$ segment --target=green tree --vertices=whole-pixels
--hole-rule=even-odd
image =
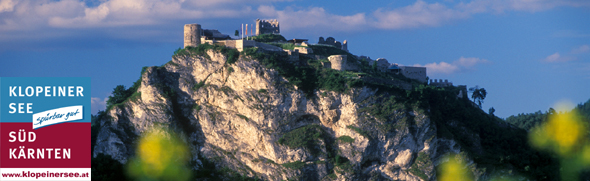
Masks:
[[[481,109],[483,101],[485,98],[487,94],[486,90],[483,88],[479,88],[479,86],[476,86],[471,88],[468,90],[472,92],[472,96],[471,96],[474,102],[476,102],[479,106]]]
[[[111,106],[124,102],[128,98],[135,93],[141,84],[141,79],[136,82],[132,84],[134,85],[128,88],[130,89],[126,89],[124,85],[116,85],[118,86],[113,89],[112,95],[109,96],[109,100],[107,100],[107,111]]]
[[[551,108],[549,108],[548,112],[547,110],[547,114],[548,114],[552,115],[556,113],[555,109]]]
[[[107,106],[110,106],[119,103],[123,102],[126,97],[126,89],[124,85],[117,85],[113,90],[112,94],[107,101]]]
[[[239,31],[237,30],[235,30],[235,34],[233,35],[238,36],[239,36]]]
[[[173,56],[179,54],[177,53],[181,53],[179,52],[183,50],[182,49],[180,46],[179,48],[175,50]]]

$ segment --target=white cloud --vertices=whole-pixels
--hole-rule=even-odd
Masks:
[[[15,2],[11,0],[0,0],[0,13],[5,12],[12,12],[14,8],[15,4]]]
[[[458,65],[464,68],[468,69],[472,69],[474,68],[476,64],[486,63],[490,62],[488,60],[484,59],[477,58],[473,57],[469,57],[465,58],[466,57],[460,57],[459,60],[458,60],[454,62],[453,63]]]
[[[537,12],[551,9],[562,6],[579,7],[586,6],[586,7],[590,6],[590,2],[583,0],[473,0],[467,3],[458,3],[457,8],[473,13],[483,13],[487,12],[498,13],[503,13],[506,11],[516,11]]]
[[[182,8],[182,1],[155,1],[133,0],[111,0],[103,3],[96,7],[83,7],[84,11],[73,16],[56,16],[49,18],[48,25],[55,27],[73,28],[80,27],[100,27],[119,26],[142,25],[151,25],[164,23],[166,20],[175,19],[202,18],[206,16],[203,10],[197,8],[193,9],[186,9]]]
[[[456,65],[450,64],[446,62],[441,62],[439,63],[430,63],[423,66],[427,68],[427,72],[430,74],[451,74],[457,72],[459,69],[460,68]],[[420,66],[422,65],[417,64],[413,66]]]
[[[160,29],[174,22],[183,22],[189,20],[194,20],[198,21],[219,18],[267,18],[278,19],[281,23],[281,29],[289,31],[305,30],[310,33],[325,32],[352,32],[379,29],[403,29],[439,26],[463,19],[467,19],[476,14],[485,13],[501,13],[507,11],[541,11],[563,6],[577,7],[584,6],[590,7],[590,1],[582,0],[489,0],[455,1],[440,3],[434,3],[418,0],[407,6],[392,8],[381,8],[371,11],[364,12],[336,14],[325,8],[312,6],[303,8],[293,6],[289,6],[279,9],[271,5],[277,1],[290,1],[288,0],[255,0],[251,1],[235,0],[221,0],[217,1],[205,0],[103,0],[93,1],[92,6],[78,0],[0,0],[0,40],[17,39],[14,37],[35,39],[40,40],[39,36],[54,37],[56,33],[62,36],[78,36],[80,33],[65,32],[64,29],[80,29],[126,27],[141,27],[141,30]],[[106,34],[116,38],[122,36],[126,31],[112,30]],[[134,36],[149,37],[139,32]],[[339,9],[333,11],[344,12]]]
[[[557,52],[555,53],[551,55],[550,55],[543,60],[546,62],[554,62],[558,61],[561,57],[559,53]]]
[[[3,0],[0,3],[0,12],[10,12],[4,16],[0,17],[0,31],[5,30],[24,30],[39,29],[44,27],[63,28],[113,27],[122,26],[147,25],[157,25],[164,24],[171,20],[214,18],[222,17],[237,18],[245,15],[252,14],[251,8],[252,2],[239,2],[235,0],[215,1],[209,1],[199,0],[195,1],[175,0],[108,0],[102,1],[96,6],[91,7],[77,0],[63,0],[59,1],[47,0],[32,1],[30,0],[23,0],[18,3],[8,0]],[[267,2],[271,2],[275,0],[268,0]],[[257,2],[266,2],[262,0]]]
[[[276,7],[263,5],[258,7],[258,12],[267,17],[279,19],[281,23],[281,27],[287,30],[292,29],[306,29],[312,27],[326,31],[345,31],[352,32],[360,30],[375,29],[402,29],[439,26],[457,20],[470,18],[473,14],[488,13],[502,13],[506,11],[524,11],[533,12],[546,10],[561,6],[586,6],[590,7],[590,2],[586,2],[578,0],[561,1],[553,0],[538,1],[534,0],[474,0],[467,3],[461,2],[451,6],[447,6],[440,3],[429,3],[422,0],[418,0],[414,3],[407,6],[390,9],[379,8],[371,12],[346,15],[338,15],[327,12],[324,8],[318,7],[311,7],[301,10],[294,10],[294,7],[288,7],[282,10],[277,10]]]
[[[419,0],[410,5],[389,10],[381,8],[369,13],[368,17],[365,12],[347,15],[339,15],[328,13],[323,7],[310,7],[298,10],[294,7],[287,7],[281,10],[267,4],[280,0],[264,0],[250,1],[228,0],[215,1],[199,0],[103,0],[97,6],[89,7],[83,2],[76,0],[63,0],[59,1],[45,0],[36,1],[24,0],[17,2],[10,0],[1,0],[0,5],[0,12],[12,12],[14,13],[1,19],[4,23],[0,23],[0,29],[25,29],[46,26],[64,28],[103,27],[116,26],[148,25],[164,23],[168,20],[214,18],[222,17],[229,18],[235,18],[260,15],[281,20],[283,26],[288,29],[294,27],[305,28],[314,26],[327,27],[332,30],[351,31],[366,28],[389,29],[412,28],[427,26],[437,26],[453,20],[467,18],[476,13],[487,12],[491,9],[503,10],[508,9],[520,10],[524,7],[537,7],[533,9],[546,9],[561,5],[577,6],[585,3],[572,1],[565,3],[558,1],[548,1],[514,0],[499,3],[495,1],[485,0],[474,0],[466,4],[460,2],[451,8],[439,3],[429,3]],[[252,11],[250,6],[258,6],[258,11]],[[334,28],[344,26],[348,28]]]
[[[576,60],[579,58],[573,54],[579,54],[586,53],[590,52],[590,46],[588,45],[580,45],[582,46],[573,49],[569,52],[570,53],[565,55],[567,56],[563,56],[558,52],[557,52],[546,57],[547,58],[542,59],[543,62],[553,63],[562,62],[567,62],[571,61]]]
[[[486,59],[482,59],[474,57],[460,57],[459,59],[454,61],[450,63],[444,62],[436,63],[429,63],[424,65],[416,64],[413,66],[422,66],[427,68],[427,72],[429,75],[444,74],[450,74],[469,71],[475,70],[475,66],[479,64],[488,63],[490,62]]]
[[[258,12],[267,17],[278,19],[281,23],[281,29],[289,30],[292,29],[307,29],[311,28],[318,29],[325,31],[354,31],[372,29],[397,29],[414,28],[428,26],[438,26],[449,21],[465,18],[469,17],[469,13],[455,10],[438,3],[429,4],[421,0],[417,0],[414,4],[407,6],[390,10],[380,8],[368,14],[364,13],[359,13],[348,15],[338,15],[327,12],[324,8],[318,7],[309,7],[304,9],[293,7],[287,7],[282,10],[278,10],[273,6],[269,6],[263,5],[258,7]]]
[[[283,10],[278,10],[273,6],[263,6],[258,7],[258,12],[262,15],[270,18],[274,18],[279,20],[281,24],[281,30],[300,29],[310,29],[310,28],[323,30],[336,31],[352,31],[362,29],[367,22],[365,15],[366,14],[360,13],[348,16],[343,16],[331,14],[325,11],[325,9],[320,7],[312,7],[305,9],[297,9],[294,7],[288,7]]]
[[[429,4],[423,1],[419,0],[417,2],[409,6],[404,7],[388,11],[381,9],[374,11],[373,15],[376,21],[372,23],[374,27],[384,29],[389,29],[412,28],[424,26],[437,26],[448,21],[456,19],[466,18],[470,15],[468,13],[452,9],[438,3]]]
[[[577,54],[590,52],[590,46],[588,45],[583,45],[579,47],[572,50],[571,53],[573,54]]]
[[[96,114],[97,112],[103,110],[103,112],[106,108],[106,102],[108,99],[109,98],[100,99],[102,98],[95,97],[91,97],[91,112],[92,114]]]
[[[577,59],[574,57],[563,57],[558,53],[560,52],[557,52],[553,54],[548,56],[542,61],[552,63],[557,62],[565,62]]]

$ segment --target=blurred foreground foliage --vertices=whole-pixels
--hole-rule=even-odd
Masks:
[[[548,116],[548,121],[544,122],[540,125],[535,127],[530,131],[529,136],[532,145],[539,149],[555,154],[560,160],[560,164],[561,180],[571,180],[573,181],[580,180],[580,174],[585,170],[587,171],[590,166],[590,136],[589,121],[587,117],[579,113],[579,109],[573,109],[575,110],[555,113]],[[563,109],[558,107],[558,111]],[[589,178],[584,178],[582,179],[586,180]]]
[[[189,156],[189,151],[185,143],[174,133],[170,131],[162,129],[154,129],[143,134],[138,143],[136,156],[130,159],[127,165],[127,171],[129,176],[138,180],[180,180],[178,181],[189,180],[191,177],[191,171],[188,164]]]

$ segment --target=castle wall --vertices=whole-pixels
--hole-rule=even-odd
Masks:
[[[331,37],[329,37],[324,40],[324,38],[323,37],[319,37],[319,39],[318,44],[327,45],[333,46],[339,49],[341,49],[347,51],[348,51],[347,40],[345,40],[342,42],[336,41],[335,38]]]
[[[336,41],[334,45],[336,48],[341,49],[342,49],[342,43],[338,41]]]
[[[329,60],[331,64],[331,68],[337,70],[344,71],[348,69],[346,69],[347,59],[347,55],[332,55],[328,57],[328,61]]]
[[[448,82],[448,79],[446,79],[445,78],[444,83],[442,79],[430,79],[430,81],[429,85],[435,86],[438,87],[448,87],[453,86],[452,82]]]
[[[310,48],[306,47],[295,47],[294,50],[297,51],[302,54],[312,54],[313,52],[314,51]]]
[[[223,43],[224,41],[224,46],[232,48],[236,48],[237,50],[237,41],[235,40],[224,40]]]
[[[201,39],[202,43],[207,43],[213,45],[220,45],[232,48],[236,48],[240,52],[244,50],[244,48],[250,47],[254,47],[256,46],[256,42],[252,40],[209,40]]]
[[[235,47],[239,52],[240,50],[240,52],[244,50],[244,48],[250,47],[254,47],[256,42],[252,40],[229,40],[231,41],[235,41]]]
[[[426,72],[426,67],[422,67],[404,66],[400,66],[401,72],[405,77],[417,80],[421,82],[426,83],[427,82],[426,77],[427,77]]]
[[[326,39],[324,43],[328,45],[334,46],[336,42],[335,38],[331,37],[330,37],[326,38]]]
[[[188,46],[196,47],[201,44],[201,25],[197,24],[185,24],[184,29],[184,48],[186,48]]]
[[[331,63],[329,62],[321,62],[321,63],[324,69],[325,68],[331,68]]]
[[[265,34],[280,34],[280,30],[279,23],[276,19],[270,20],[263,20],[257,19],[256,22],[256,35]]]
[[[217,30],[211,29],[203,30],[199,24],[185,24],[184,29],[184,45],[185,49],[188,46],[197,47],[198,45],[207,43],[213,45],[220,45],[232,48],[238,49],[238,51],[242,51],[246,47],[255,47],[255,42],[251,40],[235,40],[227,39],[229,36],[221,33]]]
[[[298,51],[288,50],[284,50],[287,54],[289,58],[288,60],[290,63],[298,65],[299,59],[299,53]]]
[[[213,45],[220,45],[225,46],[230,48],[234,48],[241,52],[242,50],[243,52],[244,48],[250,47],[254,47],[256,46],[256,42],[252,40],[206,40],[202,38],[201,41],[203,44],[206,43]]]
[[[225,46],[226,44],[224,40],[210,40],[204,39],[202,36],[201,39],[201,44],[219,45]]]

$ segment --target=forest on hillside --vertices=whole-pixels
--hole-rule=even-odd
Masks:
[[[506,122],[510,123],[520,128],[527,130],[529,130],[541,124],[546,122],[550,116],[554,114],[558,114],[554,108],[550,108],[545,112],[539,111],[532,113],[521,113],[515,116],[513,115],[507,118],[506,117]],[[584,103],[579,104],[572,110],[578,113],[583,121],[590,123],[590,99]]]
[[[584,103],[579,104],[569,111],[557,111],[553,108],[550,108],[545,112],[538,111],[534,113],[522,113],[515,116],[511,116],[506,119],[506,122],[528,131],[530,138],[530,143],[539,147],[546,151],[552,152],[552,157],[560,159],[560,167],[562,180],[590,180],[590,171],[588,168],[588,155],[590,146],[587,144],[590,133],[590,99]]]

